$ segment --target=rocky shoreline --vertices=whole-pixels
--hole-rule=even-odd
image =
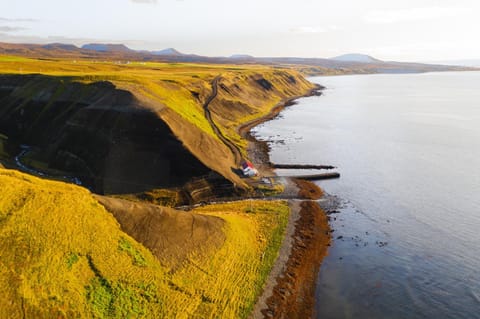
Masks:
[[[251,130],[255,127],[278,116],[286,107],[296,104],[296,100],[303,97],[318,96],[322,94],[321,91],[325,88],[322,86],[315,83],[315,87],[303,95],[295,96],[280,102],[272,108],[270,112],[266,115],[243,124],[238,129],[240,136],[248,141],[247,150],[249,158],[256,167],[261,173],[273,173],[273,168],[270,161],[269,152],[269,147],[267,141],[259,141],[251,134]]]
[[[289,201],[291,213],[279,255],[264,286],[264,291],[257,301],[252,314],[250,318],[314,318],[315,291],[316,279],[322,261],[326,254],[331,241],[330,230],[327,216],[316,201],[323,195],[321,189],[311,182],[291,179],[288,183],[295,185],[298,199]],[[250,132],[252,128],[264,122],[274,118],[286,107],[294,104],[297,98],[321,94],[322,86],[318,86],[306,94],[289,99],[276,105],[268,115],[245,124],[239,128],[240,135],[248,140],[248,152],[251,160],[263,174],[273,174],[273,168],[269,156],[269,147],[267,142],[257,140]]]

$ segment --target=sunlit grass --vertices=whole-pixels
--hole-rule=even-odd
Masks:
[[[28,317],[43,318],[64,317],[127,318],[143,317],[148,318],[243,318],[248,316],[276,257],[288,218],[289,210],[285,202],[247,201],[199,208],[194,212],[221,217],[226,221],[225,228],[226,241],[220,249],[212,251],[207,257],[200,258],[194,254],[179,269],[170,269],[160,264],[148,250],[122,231],[114,218],[84,188],[59,182],[47,181],[14,171],[0,169],[0,252],[0,317],[11,318]]]
[[[158,276],[166,272],[149,251],[121,231],[115,219],[99,204],[93,199],[88,191],[79,187],[58,182],[46,181],[13,171],[0,170],[0,188],[2,192],[0,199],[0,246],[1,256],[0,285],[5,288],[0,291],[0,317],[14,317],[21,300],[31,317],[46,318],[58,314],[88,317],[97,313],[95,309],[97,283],[102,282],[109,287],[112,297],[109,303],[110,312],[132,315],[157,311],[144,297],[141,285],[152,285],[156,287],[156,294],[163,290],[169,290],[166,280]],[[130,299],[144,306],[137,309],[128,307],[123,297],[127,291],[130,295]],[[119,249],[119,245],[128,240],[130,251]],[[137,263],[139,257],[143,262]],[[89,296],[87,290],[92,292]]]
[[[303,94],[312,88],[312,84],[304,80],[294,85],[285,81],[285,73],[298,77],[300,75],[292,70],[281,70],[267,66],[255,65],[236,65],[181,63],[172,63],[129,61],[113,61],[58,59],[39,60],[27,58],[8,56],[0,56],[0,73],[7,74],[40,74],[64,78],[70,81],[78,81],[86,83],[101,81],[109,81],[113,83],[119,88],[127,89],[133,93],[146,98],[154,104],[158,103],[169,108],[186,120],[214,138],[217,138],[210,125],[204,117],[203,104],[211,91],[211,82],[217,75],[222,77],[222,83],[229,87],[233,85],[241,86],[243,91],[233,96],[220,92],[219,99],[248,105],[252,110],[245,114],[237,114],[229,120],[225,117],[218,119],[219,127],[228,138],[244,149],[247,143],[238,136],[237,129],[240,124],[267,114],[273,106],[286,97],[294,95]],[[253,83],[252,78],[260,74],[274,85],[275,89],[270,92],[266,92]],[[200,99],[193,97],[192,92],[198,93]]]
[[[210,300],[219,301],[214,304],[202,307],[209,318],[217,317],[217,313],[223,313],[226,318],[243,318],[249,315],[277,256],[278,250],[281,244],[288,219],[289,209],[286,202],[258,201],[243,201],[235,203],[205,206],[194,211],[221,217],[227,221],[227,241],[220,251],[210,261],[194,260],[197,264],[201,265],[205,272],[200,272],[194,282],[194,288],[202,290],[204,286],[210,288],[204,292]],[[180,280],[184,280],[189,277],[180,273]]]
[[[32,62],[36,60],[34,59],[33,59],[22,57],[16,56],[0,55],[0,62]]]
[[[220,249],[211,251],[207,257],[193,254],[180,268],[172,269],[160,264],[150,252],[121,230],[116,220],[95,201],[87,190],[72,185],[42,180],[12,171],[0,170],[0,285],[5,288],[0,291],[0,317],[21,317],[19,311],[23,308],[28,317],[42,318],[61,317],[75,317],[216,318],[243,318],[248,316],[276,257],[288,219],[288,207],[285,202],[247,201],[197,208],[196,213],[220,217],[226,221],[224,229],[226,240]],[[267,66],[241,66],[182,63],[130,62],[55,59],[45,60],[0,56],[0,74],[40,74],[83,83],[110,81],[118,88],[130,91],[160,114],[164,106],[186,120],[175,129],[184,129],[186,121],[202,132],[218,140],[204,116],[202,106],[211,91],[211,82],[217,75],[232,94],[220,90],[217,98],[221,108],[214,118],[223,133],[243,149],[246,145],[236,131],[240,124],[268,113],[273,106],[286,97],[304,93],[312,86],[306,81],[293,85],[285,80],[288,75],[297,76],[294,71],[279,71]],[[22,92],[26,102],[47,85],[54,86],[48,79],[29,82]],[[153,191],[145,195],[154,203],[173,203],[178,200],[175,193]],[[271,82],[275,89],[267,92],[254,82],[260,76]],[[226,106],[240,104],[248,106],[248,112],[238,112]],[[53,91],[51,102],[62,93],[60,87]],[[39,166],[43,164],[29,160],[28,165]],[[208,157],[209,149],[197,153]],[[230,170],[232,163],[219,163]],[[0,155],[3,148],[0,135]]]

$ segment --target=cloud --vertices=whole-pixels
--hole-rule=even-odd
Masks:
[[[28,19],[30,18],[23,19],[25,18],[15,19],[8,18],[2,17],[0,17],[0,22],[38,22],[38,20],[34,19]]]
[[[460,56],[468,51],[462,46],[461,42],[452,43],[451,41],[434,41],[430,42],[422,41],[420,42],[390,44],[374,47],[370,47],[360,48],[359,51],[364,52],[369,52],[374,56],[386,61],[390,60],[405,61],[431,60],[440,60],[445,59],[445,51],[449,54],[453,54],[452,48],[459,48]]]
[[[328,25],[330,26],[303,26],[291,28],[290,31],[294,33],[307,34],[315,34],[324,33],[337,30],[339,29],[338,26],[332,25]]]
[[[3,26],[0,26],[0,32],[8,33],[9,32],[15,32],[25,30],[28,28],[20,27]]]
[[[364,21],[370,24],[390,24],[399,22],[410,21],[428,20],[435,19],[452,17],[465,14],[469,12],[468,8],[450,7],[426,7],[422,8],[401,9],[395,10],[377,10],[367,13],[363,18]]]
[[[129,0],[134,3],[150,4],[156,4],[157,2],[157,0]]]

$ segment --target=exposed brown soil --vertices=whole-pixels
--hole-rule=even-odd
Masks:
[[[299,318],[303,319],[312,318],[314,314],[314,298],[316,278],[323,258],[327,253],[327,249],[330,242],[330,230],[326,215],[321,209],[316,202],[310,201],[301,202],[300,217],[295,224],[294,243],[283,274],[278,277],[276,286],[274,287],[272,296],[267,299],[267,308],[261,311],[265,318],[285,318],[292,319]]]
[[[299,189],[298,196],[303,199],[308,199],[315,200],[320,199],[323,195],[323,191],[315,184],[313,182],[299,179],[293,179],[293,180]]]
[[[217,217],[200,215],[189,212],[181,212],[168,208],[150,204],[140,203],[119,199],[95,195],[96,199],[115,217],[121,226],[121,229],[149,249],[161,262],[170,267],[175,268],[185,261],[192,252],[198,255],[206,254],[220,247],[226,238],[222,230],[225,222]]]

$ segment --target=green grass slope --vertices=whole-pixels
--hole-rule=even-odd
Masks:
[[[0,317],[5,318],[124,317],[135,317],[157,313],[159,307],[155,304],[161,301],[158,292],[162,283],[167,291],[169,286],[157,277],[165,271],[150,252],[120,230],[118,223],[103,207],[93,199],[88,191],[82,188],[58,182],[45,181],[13,171],[0,170],[0,187],[2,194],[0,201]]]
[[[222,230],[225,235],[223,244],[210,250],[208,255],[199,255],[194,252],[183,258],[181,264],[172,268],[159,262],[152,253],[124,232],[112,214],[95,200],[90,192],[80,187],[59,182],[48,181],[10,170],[0,169],[0,265],[0,318],[228,318],[244,318],[248,316],[277,255],[288,217],[288,206],[283,202],[259,201],[207,206],[198,209],[193,213],[223,219]]]

